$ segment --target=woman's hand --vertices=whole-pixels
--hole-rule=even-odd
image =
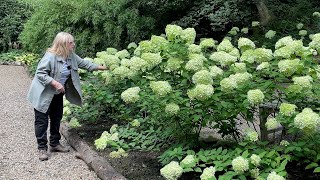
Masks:
[[[63,85],[57,81],[56,80],[52,80],[51,83],[51,85],[55,88],[58,93],[65,93],[65,90]]]
[[[105,66],[99,65],[96,70],[108,70],[109,68]]]

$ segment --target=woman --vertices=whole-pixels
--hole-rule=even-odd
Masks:
[[[80,79],[78,73],[78,68],[83,68],[89,71],[100,70],[107,70],[107,68],[93,63],[87,60],[84,60],[74,53],[75,45],[73,36],[71,34],[64,32],[60,32],[56,36],[51,46],[43,57],[39,63],[33,80],[28,95],[28,99],[34,108],[35,116],[35,133],[38,145],[39,153],[39,158],[41,161],[48,160],[48,156],[47,151],[48,147],[47,142],[47,131],[49,119],[50,117],[50,137],[49,139],[50,151],[63,152],[67,152],[70,150],[59,143],[61,136],[59,132],[60,124],[63,113],[63,96],[65,95],[67,100],[71,103],[81,106],[82,102],[82,94],[80,86]]]

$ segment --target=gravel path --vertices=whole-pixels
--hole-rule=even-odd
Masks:
[[[89,170],[88,166],[81,160],[75,158],[75,151],[73,150],[68,153],[51,153],[48,161],[42,162],[38,160],[38,154],[36,141],[34,133],[34,116],[33,109],[30,104],[26,99],[26,95],[31,82],[31,80],[22,66],[12,66],[0,65],[0,148],[0,180],[73,180],[77,180],[81,179],[90,180],[99,180],[94,172]],[[64,138],[61,143],[68,146]]]

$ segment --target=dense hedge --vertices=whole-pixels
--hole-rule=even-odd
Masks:
[[[29,6],[22,2],[17,0],[1,0],[0,7],[0,52],[5,52],[9,49],[13,47],[14,48],[18,48],[19,44],[17,41],[19,35],[23,28],[23,25],[28,17],[31,15],[31,9]]]

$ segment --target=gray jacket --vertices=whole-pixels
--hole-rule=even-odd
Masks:
[[[53,79],[59,81],[61,76],[61,72],[63,67],[63,58],[47,51],[39,63],[34,77],[29,90],[27,98],[35,109],[43,113],[47,112],[54,95],[56,94],[56,89],[50,84]],[[83,59],[74,53],[69,56],[71,64],[71,75],[69,79],[65,85],[65,91],[66,99],[71,103],[81,106],[82,104],[82,94],[79,75],[78,72],[78,68],[88,69],[88,71],[92,71],[98,67],[98,65],[91,62]]]

